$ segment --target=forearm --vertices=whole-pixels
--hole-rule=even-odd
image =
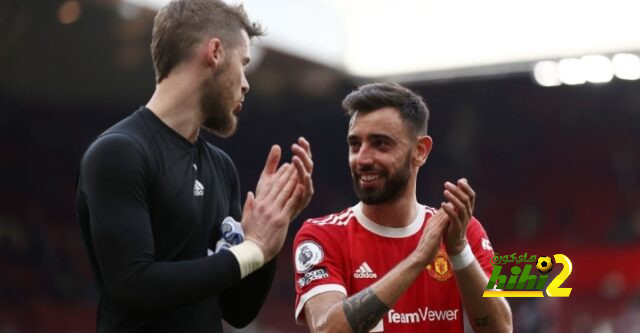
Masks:
[[[390,271],[385,276],[369,287],[343,300],[332,305],[313,331],[322,332],[367,332],[377,324],[388,310],[396,303],[398,299],[407,289],[424,269],[425,265],[417,260],[413,256],[409,256]]]
[[[122,267],[120,272],[114,272],[115,266],[103,272],[107,295],[129,305],[147,309],[154,309],[165,308],[187,304],[219,294],[237,283],[240,279],[239,267],[236,259],[231,253],[227,252],[198,259],[175,262],[162,262],[138,263],[128,268]]]
[[[225,321],[237,328],[244,327],[254,320],[262,306],[267,296],[273,281],[276,269],[276,262],[277,258],[275,258],[266,264],[261,268],[244,278],[223,293],[221,299],[221,303],[222,315]]]
[[[488,279],[476,259],[470,265],[462,269],[455,271],[455,274],[462,297],[464,308],[467,313],[471,324],[475,332],[512,332],[512,319],[510,307],[504,298],[482,297],[485,288],[488,282]]]

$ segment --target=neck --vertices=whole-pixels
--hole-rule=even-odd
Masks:
[[[201,110],[199,101],[200,81],[193,78],[182,71],[174,70],[169,77],[165,78],[162,82],[157,84],[154,94],[146,105],[156,116],[168,126],[192,143],[196,142],[201,127],[204,121],[204,116]]]
[[[418,212],[417,209],[417,201],[415,191],[415,176],[407,185],[404,192],[395,200],[377,204],[362,204],[362,210],[365,216],[377,224],[388,227],[393,227],[398,228],[408,226],[415,218]]]

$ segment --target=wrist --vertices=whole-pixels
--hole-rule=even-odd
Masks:
[[[454,255],[448,255],[454,271],[458,271],[467,267],[476,259],[469,245],[465,242],[464,248],[458,253]]]
[[[414,251],[411,255],[406,258],[407,263],[412,269],[416,269],[422,271],[433,259],[434,258],[429,258],[423,254],[417,251]]]
[[[257,244],[250,240],[246,240],[238,245],[233,246],[228,249],[236,258],[238,262],[240,269],[240,275],[241,279],[252,273],[258,269],[263,266],[265,260],[265,256],[262,249]]]
[[[466,238],[462,238],[464,239],[459,240],[456,244],[452,245],[445,243],[445,249],[447,253],[448,256],[454,256],[460,254],[468,245]]]

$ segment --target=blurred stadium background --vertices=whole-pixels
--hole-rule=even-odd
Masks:
[[[573,287],[570,298],[511,299],[516,332],[640,332],[640,108],[640,21],[636,17],[639,8],[628,1],[541,1],[524,3],[505,1],[329,0],[256,0],[244,2],[251,16],[266,25],[271,33],[253,46],[254,61],[249,74],[251,89],[241,116],[239,132],[229,140],[210,139],[229,153],[237,165],[245,192],[254,186],[271,143],[287,146],[302,134],[311,141],[314,153],[316,194],[309,208],[291,225],[291,237],[304,219],[339,210],[355,203],[348,170],[345,137],[347,122],[340,108],[340,100],[358,84],[375,80],[399,81],[423,94],[432,113],[429,129],[436,145],[419,179],[419,201],[436,206],[441,200],[442,182],[466,176],[478,193],[476,216],[484,223],[497,253],[566,254],[573,262],[573,273],[562,287]],[[154,84],[149,48],[152,20],[162,1],[80,0],[7,0],[0,2],[0,312],[0,333],[27,332],[90,332],[95,330],[95,295],[93,279],[73,211],[76,172],[81,154],[96,135],[149,100]],[[290,237],[280,257],[278,277],[257,322],[242,332],[305,332],[293,322],[293,273],[291,267]]]

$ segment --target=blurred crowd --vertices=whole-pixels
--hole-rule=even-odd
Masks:
[[[424,96],[431,111],[429,131],[436,145],[419,178],[419,200],[428,205],[442,201],[442,182],[466,176],[478,192],[476,215],[486,228],[496,252],[509,253],[514,251],[550,255],[563,252],[573,260],[574,271],[564,286],[574,288],[570,298],[511,299],[518,332],[607,332],[640,330],[639,270],[632,261],[640,252],[640,111],[640,100],[632,95],[638,84],[614,83],[608,86],[547,88],[536,87],[529,78],[516,76],[463,82],[417,83],[410,85]],[[0,195],[0,332],[92,331],[95,314],[95,294],[93,279],[73,211],[76,171],[82,152],[96,135],[135,109],[137,105],[88,103],[64,108],[3,95],[0,133],[3,156]],[[228,140],[210,139],[229,153],[237,165],[244,190],[253,188],[270,144],[278,143],[286,147],[300,134],[311,140],[314,155],[316,194],[310,206],[291,227],[292,236],[304,218],[323,215],[355,204],[347,163],[346,131],[347,121],[340,108],[341,98],[358,83],[340,79],[320,97],[301,90],[285,89],[275,92],[256,86],[247,99],[238,134]],[[254,329],[288,332],[301,329],[293,323],[293,277],[290,244],[279,257],[279,272],[268,302]]]

